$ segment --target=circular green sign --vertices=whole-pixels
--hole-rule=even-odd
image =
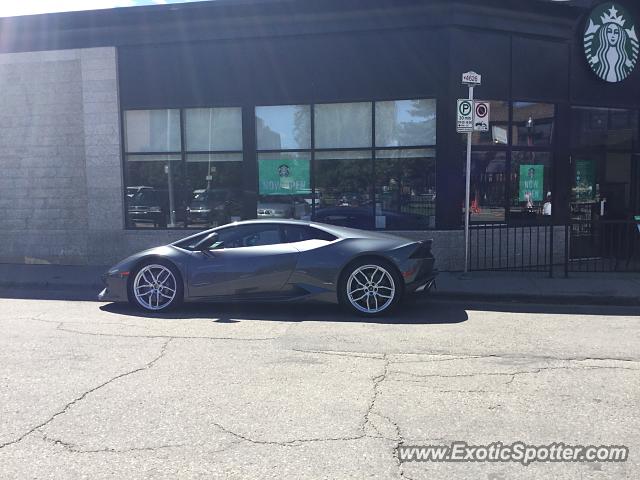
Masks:
[[[595,7],[589,17],[584,34],[584,47],[586,58],[593,72],[601,79],[613,83],[620,82],[629,76],[634,69],[637,61],[639,48],[639,41],[636,33],[634,20],[624,8],[615,3],[608,2]]]
[[[470,114],[472,109],[471,105],[471,101],[462,101],[464,102],[460,102],[459,110],[460,114],[466,116]]]

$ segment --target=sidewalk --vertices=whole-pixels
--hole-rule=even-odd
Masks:
[[[103,287],[101,277],[108,269],[108,266],[69,266],[36,264],[32,265],[18,264],[0,264],[0,288],[15,289],[53,289],[57,290],[74,289],[91,290],[96,292]]]
[[[640,305],[640,274],[618,273],[572,273],[568,279],[561,276],[549,278],[547,274],[522,272],[472,272],[469,279],[462,279],[459,272],[441,272],[437,278],[437,288],[430,293],[434,298],[486,302],[508,302],[566,304],[612,305]],[[101,275],[109,268],[105,266],[77,266],[0,264],[0,289],[25,290],[45,290],[70,291],[95,294],[102,288]]]
[[[547,273],[521,272],[471,272],[469,279],[463,279],[461,273],[441,272],[437,279],[437,289],[433,293],[434,297],[446,299],[461,299],[477,301],[485,301],[535,303],[607,305],[640,305],[640,274],[634,273],[573,273],[567,278],[560,274],[550,279]]]

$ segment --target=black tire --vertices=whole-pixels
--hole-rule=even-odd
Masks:
[[[146,312],[155,313],[161,313],[175,308],[182,304],[184,297],[184,292],[183,281],[180,273],[173,263],[163,259],[157,258],[150,258],[138,265],[134,271],[130,274],[127,287],[128,295],[128,300],[131,305]],[[173,276],[174,281],[172,283],[169,278],[168,286],[175,286],[175,293],[172,299],[168,301],[159,308],[150,308],[137,298],[134,292],[135,283],[139,276],[140,272],[152,266],[162,267],[169,271]],[[149,301],[153,307],[153,294]],[[160,290],[166,293],[170,295],[169,290]],[[163,298],[163,300],[168,300],[158,295],[154,298]]]
[[[403,297],[404,291],[404,283],[396,267],[390,262],[384,259],[376,257],[367,257],[355,261],[348,265],[341,274],[338,284],[338,299],[340,304],[351,313],[365,317],[374,317],[388,314],[396,307]],[[377,288],[373,285],[364,288],[371,288],[368,294],[372,296],[370,305],[374,307],[374,301],[379,301],[378,292],[380,295],[389,294],[391,298],[387,299],[381,299],[384,303],[383,305],[375,304],[379,307],[384,307],[377,310],[374,308],[368,311],[366,307],[367,303],[363,301],[359,302],[353,302],[349,296],[349,288],[354,288],[354,281],[360,285],[364,283],[364,278],[357,274],[360,280],[351,280],[352,275],[357,271],[365,267],[377,267],[379,272],[383,270],[388,276],[378,273],[372,275],[377,279],[377,275],[381,275],[381,283]],[[382,289],[389,288],[388,285],[392,287],[394,291]],[[367,293],[363,289],[361,293]],[[373,268],[366,270],[373,271]],[[357,303],[361,308],[356,307]],[[362,290],[361,286],[357,288]],[[382,277],[385,277],[383,282]]]

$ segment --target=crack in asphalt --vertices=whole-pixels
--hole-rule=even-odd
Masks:
[[[222,340],[249,341],[266,341],[278,339],[280,337],[239,338],[235,337],[191,336],[169,335],[137,335],[115,334],[102,333],[84,332],[67,328],[63,328],[64,325],[73,324],[79,324],[80,322],[51,321],[35,317],[26,317],[22,319],[41,322],[51,324],[56,324],[55,330],[67,333],[81,335],[101,337],[143,338],[146,339],[187,339]],[[140,328],[148,329],[148,327],[139,325],[134,326]],[[133,326],[129,324],[122,324],[120,325]],[[109,324],[118,324],[111,321]]]
[[[278,337],[243,338],[229,337],[194,336],[158,335],[133,335],[113,334],[109,334],[85,332],[62,328],[57,328],[56,330],[68,333],[80,335],[103,337],[141,338],[148,339],[180,339],[203,340],[219,340],[242,341],[268,341],[277,339]]]
[[[493,359],[516,360],[535,360],[558,361],[573,361],[577,362],[596,361],[614,361],[636,363],[640,363],[640,358],[628,357],[599,357],[583,356],[569,357],[541,355],[521,354],[473,354],[447,353],[443,351],[419,352],[389,352],[385,353],[354,351],[346,350],[308,350],[304,349],[288,348],[288,349],[300,352],[324,354],[341,355],[354,357],[371,358],[383,358],[386,354],[392,363],[429,363],[473,359]],[[397,360],[394,358],[403,356],[448,357],[426,360],[422,359],[418,360]]]
[[[162,346],[159,354],[153,359],[141,367],[120,374],[86,391],[65,405],[63,408],[52,415],[46,420],[30,429],[25,433],[13,440],[0,444],[0,449],[20,442],[29,435],[51,423],[55,418],[66,413],[75,405],[86,398],[87,396],[113,382],[122,378],[150,368],[157,362],[164,357],[169,344],[174,338],[169,338]]]
[[[364,415],[364,421],[361,428],[363,435],[366,435],[366,430],[367,426],[372,426],[374,430],[379,432],[375,426],[370,424],[370,415],[373,411],[379,394],[379,388],[383,381],[384,382],[387,377],[389,370],[390,362],[386,354],[382,358],[384,361],[383,370],[381,374],[377,376],[372,379],[373,383],[373,394],[366,411]]]
[[[348,441],[359,440],[365,438],[365,435],[361,435],[340,437],[331,437],[321,438],[323,437],[297,439],[282,441],[258,440],[236,432],[221,424],[216,422],[209,422],[221,431],[230,435],[244,442],[259,445],[276,445],[286,447],[293,447],[308,443],[336,441]]]
[[[190,447],[195,447],[199,444],[182,443],[176,444],[167,444],[154,446],[132,447],[120,449],[107,447],[96,449],[86,449],[77,444],[64,441],[44,434],[42,440],[61,447],[70,452],[82,454],[100,453],[119,454],[124,454],[133,452],[150,451],[154,451],[166,449]],[[218,453],[223,452],[241,443],[241,440],[231,441],[231,442],[223,447],[215,449],[207,449],[207,453]],[[200,444],[200,446],[205,446],[205,444]]]
[[[83,449],[78,445],[48,436],[49,435],[43,434],[42,440],[62,447],[66,450],[75,453],[127,453],[137,451],[151,451],[163,449],[184,447],[188,444],[171,444],[155,446],[141,447],[132,447],[124,449],[105,448],[97,449]]]
[[[408,372],[398,371],[390,372],[393,374],[403,375],[415,378],[468,378],[480,376],[505,376],[512,377],[504,384],[509,385],[515,380],[516,376],[530,374],[537,374],[549,370],[595,370],[616,369],[623,370],[640,371],[640,369],[617,366],[586,366],[582,367],[576,366],[550,366],[548,367],[540,367],[530,370],[526,370],[511,372],[479,372],[467,374],[457,374],[453,375],[439,374],[416,374]],[[402,382],[425,383],[420,381],[414,381],[395,378],[390,381]]]
[[[398,456],[398,448],[404,442],[399,425],[389,417],[380,413],[376,408],[376,403],[380,394],[380,388],[383,382],[387,379],[390,374],[389,369],[391,362],[387,354],[383,354],[383,358],[385,362],[383,368],[383,373],[373,378],[373,395],[366,413],[365,412],[364,421],[362,428],[363,435],[366,435],[366,427],[369,426],[378,434],[379,438],[384,438],[379,430],[371,419],[372,414],[376,415],[386,420],[395,429],[396,438],[392,440],[394,444],[391,448],[391,454],[397,466],[399,478],[407,478],[404,473],[404,467]]]
[[[368,359],[381,360],[385,358],[385,354],[379,353],[355,352],[334,351],[328,350],[325,351],[321,350],[308,350],[293,348],[287,348],[289,350],[301,353],[320,354],[334,356],[341,356],[355,358],[363,358]]]

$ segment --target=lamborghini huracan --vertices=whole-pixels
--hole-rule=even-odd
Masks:
[[[430,240],[416,241],[381,232],[360,230],[307,221],[264,219],[237,222],[201,232],[165,246],[148,249],[127,258],[108,270],[103,278],[105,287],[99,295],[101,301],[128,302],[146,311],[157,312],[175,308],[183,302],[224,301],[286,301],[312,299],[339,303],[357,315],[374,316],[388,312],[408,295],[428,292],[434,283],[436,274]]]

